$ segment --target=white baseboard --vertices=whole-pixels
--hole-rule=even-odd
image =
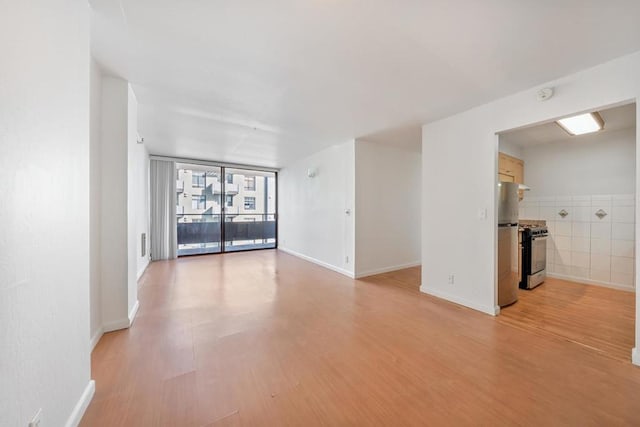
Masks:
[[[374,275],[395,271],[412,267],[420,266],[422,261],[414,261],[412,262],[395,265],[381,268],[368,270],[361,272],[355,274],[355,278],[361,278]]]
[[[284,252],[297,257],[313,263],[319,265],[323,267],[339,273],[351,278],[355,278],[354,273],[342,268],[333,265],[317,259],[300,253],[284,247],[279,246],[277,249]]]
[[[138,311],[139,307],[139,302],[137,299],[130,311],[127,318],[104,323],[102,327],[104,333],[110,332],[114,331],[128,328],[132,326]]]
[[[635,366],[636,365],[640,366],[640,349],[637,347],[636,347],[632,349],[632,362]]]
[[[149,265],[150,262],[148,258],[145,263],[141,269],[137,272],[137,276],[136,281],[139,281],[142,276],[146,270]]]
[[[605,287],[631,292],[635,292],[635,288],[632,286],[621,285],[619,284],[607,282],[596,281],[589,279],[572,276],[564,275],[555,273],[547,272],[548,277],[560,279],[583,284],[600,286]]]
[[[90,380],[83,392],[79,400],[76,404],[69,417],[64,427],[76,427],[79,425],[82,418],[94,395],[95,391],[95,380]]]
[[[90,352],[92,352],[102,336],[103,336],[104,332],[104,328],[100,327],[93,335],[90,340]]]
[[[126,319],[122,319],[104,323],[102,328],[104,333],[106,333],[114,331],[128,328],[130,326],[130,322],[128,318],[124,318]]]
[[[493,316],[496,316],[499,312],[499,308],[494,306],[485,306],[466,300],[466,299],[437,290],[429,289],[424,286],[420,286],[420,291],[427,294],[434,296],[438,298],[464,306]]]
[[[139,307],[139,302],[137,299],[129,313],[128,318],[128,327],[132,326],[138,311]]]

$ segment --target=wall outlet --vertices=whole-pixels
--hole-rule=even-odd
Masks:
[[[348,265],[349,261],[349,256],[346,256],[345,259],[345,263],[347,263]]]
[[[42,408],[40,408],[29,423],[28,426],[29,427],[41,427],[41,422]]]
[[[454,274],[450,274],[448,277],[448,284],[454,284],[455,282],[455,278]]]

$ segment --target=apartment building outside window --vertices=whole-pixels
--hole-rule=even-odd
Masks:
[[[205,209],[205,205],[206,199],[204,195],[193,195],[191,199],[192,203],[192,209]]]
[[[250,176],[252,177],[245,177],[244,182],[244,189],[250,191],[255,191],[256,189],[256,180],[255,176]]]
[[[198,188],[204,188],[205,186],[205,173],[203,172],[199,173],[193,172],[192,175],[192,186]]]
[[[276,207],[277,176],[275,172],[212,165],[208,166],[183,163],[176,163],[177,174],[176,193],[176,224],[179,256],[197,254],[228,252],[242,250],[275,248],[277,243]]]
[[[244,209],[247,210],[255,210],[256,208],[256,201],[255,197],[245,197],[244,200]]]

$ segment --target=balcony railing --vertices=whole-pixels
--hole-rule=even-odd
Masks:
[[[234,195],[238,194],[239,190],[239,188],[238,184],[227,183],[225,186],[225,190],[226,194],[230,195]]]
[[[231,251],[275,247],[276,231],[275,214],[241,214],[231,217],[227,215],[224,223],[221,223],[222,215],[184,214],[177,222],[178,255],[204,254],[222,252],[222,227],[224,227],[224,251]]]

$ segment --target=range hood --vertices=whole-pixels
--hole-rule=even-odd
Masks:
[[[519,185],[518,189],[524,191],[529,191],[531,190],[530,187],[527,186],[523,184],[519,184]]]

